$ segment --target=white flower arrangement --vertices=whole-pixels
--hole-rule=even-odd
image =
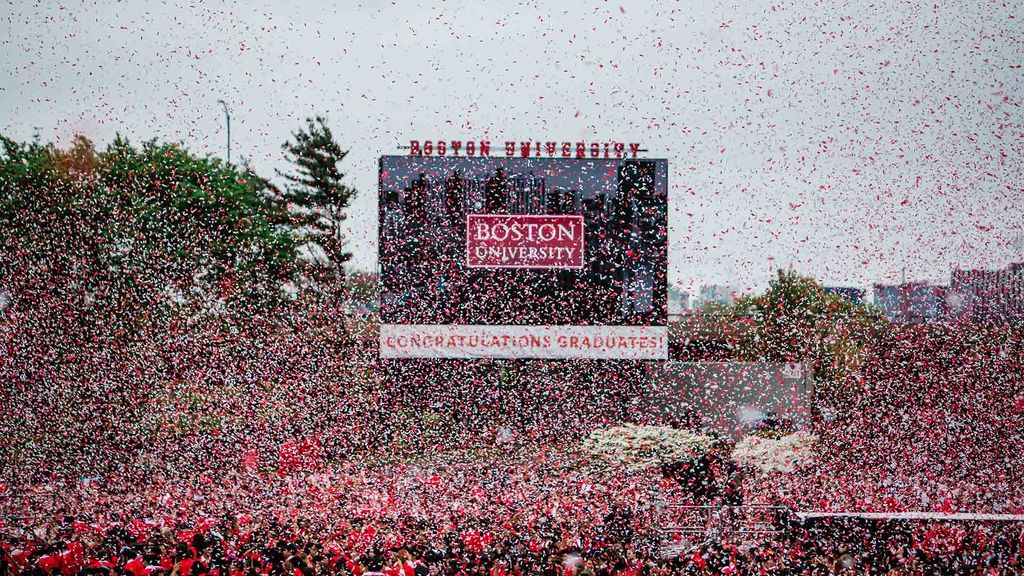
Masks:
[[[706,453],[712,447],[712,438],[668,427],[626,424],[619,426],[594,430],[583,442],[583,450],[595,459],[597,464],[639,470],[669,462],[693,459]]]
[[[798,431],[776,439],[753,435],[746,436],[736,444],[732,453],[732,459],[739,465],[752,468],[766,474],[775,471],[786,473],[791,473],[801,466],[809,462],[813,456],[813,449],[818,437],[804,431]]]

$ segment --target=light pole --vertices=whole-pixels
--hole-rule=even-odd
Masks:
[[[227,105],[225,101],[220,98],[217,102],[223,106],[226,120],[227,136],[227,163],[230,164],[231,162],[231,143],[230,120],[230,114]]]

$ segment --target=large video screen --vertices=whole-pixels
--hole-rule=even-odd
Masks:
[[[639,159],[487,158],[407,156],[385,156],[380,159],[380,205],[381,356],[393,358],[566,358],[663,359],[667,357],[667,160]]]

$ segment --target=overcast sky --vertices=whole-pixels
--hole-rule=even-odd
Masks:
[[[17,139],[67,140],[78,132],[105,146],[118,131],[136,141],[153,137],[178,142],[201,154],[224,155],[225,133],[220,97],[232,110],[232,155],[246,158],[264,176],[285,167],[280,146],[307,115],[323,114],[350,154],[342,167],[360,194],[349,214],[355,266],[372,269],[376,256],[376,159],[412,139],[616,140],[641,142],[650,156],[670,159],[670,281],[694,290],[704,283],[730,284],[742,291],[762,288],[775,267],[792,267],[830,284],[862,285],[905,278],[947,282],[952,267],[996,268],[1024,258],[1024,2],[715,1],[669,2],[254,2],[12,2],[0,14],[0,132]]]

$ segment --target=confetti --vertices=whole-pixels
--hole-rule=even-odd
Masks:
[[[0,576],[310,576],[750,574],[798,573],[1019,574],[1024,571],[1024,234],[1022,23],[1020,4],[739,3],[325,3],[317,6],[229,1],[149,3],[14,2],[4,14],[0,129]]]

